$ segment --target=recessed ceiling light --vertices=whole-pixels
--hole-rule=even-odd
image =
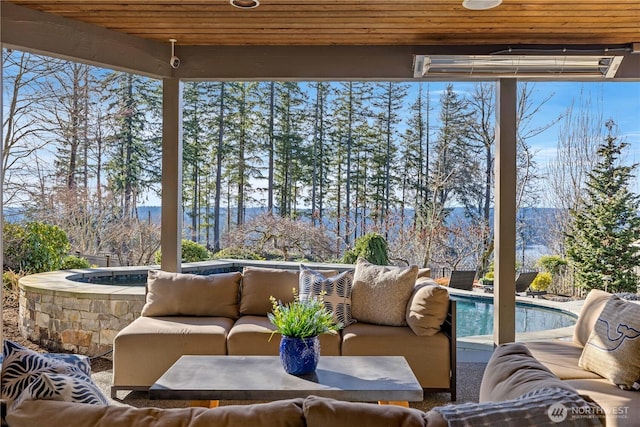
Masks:
[[[485,10],[493,8],[499,6],[502,2],[502,0],[463,0],[462,6],[466,8],[473,10]]]
[[[254,8],[258,7],[260,4],[258,0],[230,0],[230,4],[235,7],[243,9],[247,9]]]

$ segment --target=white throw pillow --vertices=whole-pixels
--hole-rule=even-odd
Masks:
[[[374,265],[359,257],[356,264],[352,290],[352,315],[358,321],[381,325],[396,326],[406,326],[406,312],[407,304],[413,292],[418,272],[418,266],[413,266],[402,268],[398,267]]]

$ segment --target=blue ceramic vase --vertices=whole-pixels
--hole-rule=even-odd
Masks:
[[[293,375],[304,375],[315,371],[319,360],[320,352],[320,345],[318,336],[305,338],[290,337],[282,336],[279,349],[281,362],[286,372]]]

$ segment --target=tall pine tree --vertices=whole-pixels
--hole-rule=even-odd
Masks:
[[[638,164],[628,166],[621,164],[620,158],[622,151],[629,145],[612,136],[613,121],[609,120],[606,124],[608,134],[604,142],[597,150],[600,159],[588,177],[585,196],[576,209],[571,211],[573,222],[566,239],[567,254],[574,268],[576,285],[583,289],[602,289],[611,292],[637,292],[638,276],[634,270],[640,263],[640,247],[634,245],[640,238],[640,217],[638,211],[640,204],[640,197],[629,190],[629,183]]]

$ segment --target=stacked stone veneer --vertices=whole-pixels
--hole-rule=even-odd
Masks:
[[[19,280],[19,329],[22,336],[41,345],[51,351],[67,351],[91,356],[103,354],[112,349],[113,340],[116,334],[140,315],[145,301],[145,290],[143,286],[103,285],[91,283],[91,277],[127,277],[133,273],[146,278],[147,269],[125,267],[109,269],[93,269],[69,271],[56,271],[25,276]]]
[[[114,295],[104,294],[84,294],[59,292],[45,293],[41,290],[27,290],[21,289],[19,303],[20,332],[25,337],[53,351],[63,350],[86,355],[96,355],[104,353],[112,349],[113,340],[116,334],[140,315],[145,299],[144,294],[118,295],[123,299],[113,299]]]

